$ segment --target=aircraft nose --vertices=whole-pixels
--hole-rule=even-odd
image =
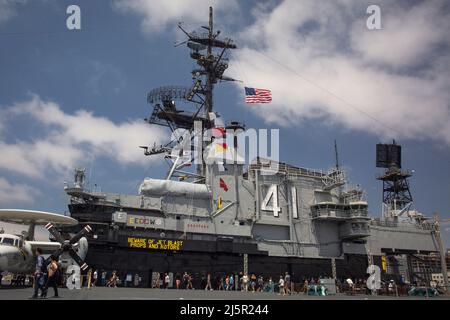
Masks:
[[[8,256],[9,256],[14,253],[14,248],[12,248],[5,246],[0,246],[0,268],[5,268],[8,264]]]

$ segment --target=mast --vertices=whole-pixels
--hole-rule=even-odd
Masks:
[[[213,85],[214,77],[213,73],[214,71],[210,64],[205,68],[207,72],[206,74],[205,93],[205,100],[204,117],[209,119],[209,113],[213,111]],[[209,6],[209,15],[208,38],[207,55],[206,59],[209,61],[214,58],[212,54],[212,41],[214,40],[213,29],[213,8]],[[202,164],[197,165],[197,173],[200,175],[205,176],[206,170],[206,164],[203,160]],[[202,122],[202,137],[203,135],[203,130],[212,127],[206,122]],[[202,139],[202,151],[207,147],[208,143]]]
[[[172,132],[180,128],[188,130],[191,134],[191,140],[199,139],[204,151],[211,141],[203,141],[203,135],[204,131],[213,127],[215,121],[210,118],[210,114],[213,110],[213,94],[214,86],[217,82],[237,80],[223,75],[228,67],[228,60],[227,56],[228,50],[237,48],[230,38],[219,39],[220,30],[215,31],[213,21],[213,8],[209,6],[209,19],[208,26],[200,26],[208,32],[187,32],[179,22],[178,28],[187,36],[187,40],[175,45],[186,44],[190,50],[190,57],[196,61],[197,67],[192,70],[193,87],[171,86],[160,87],[150,91],[147,98],[148,102],[153,105],[153,111],[150,117],[145,120],[149,123],[169,127]],[[173,161],[166,179],[185,177],[192,179],[196,182],[206,182],[206,165],[205,160],[198,164],[195,174],[179,170],[183,164],[179,164],[179,159],[182,155],[173,155],[172,151],[179,143],[178,139],[174,139],[165,145],[155,146],[149,150],[149,147],[141,146],[144,150],[145,155],[151,155],[165,152],[167,160]],[[176,104],[176,100],[195,105],[194,111],[180,109]],[[198,123],[202,123],[200,133],[198,129]]]
[[[337,142],[335,138],[334,142],[335,158],[335,171],[339,180],[339,177],[341,181],[340,182],[338,185],[337,192],[337,194],[340,199],[342,198],[343,190],[343,184],[344,180],[341,176],[342,171],[340,169],[338,154]]]
[[[205,103],[206,107],[205,110],[207,113],[212,112],[213,108],[213,73],[212,75],[213,70],[209,68],[206,79],[206,84]],[[208,35],[209,41],[207,49],[207,60],[208,58],[209,60],[212,55],[212,48],[211,44],[213,39],[213,8],[209,6],[209,31]]]
[[[338,155],[337,142],[338,141],[334,140],[335,157],[335,165],[337,170],[339,170],[339,162]]]

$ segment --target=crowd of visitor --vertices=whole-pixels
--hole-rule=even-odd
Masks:
[[[178,272],[173,274],[165,273],[155,273],[150,285],[151,288],[166,289],[172,288],[180,290],[180,289],[191,290],[197,289],[227,291],[260,292],[275,292],[281,295],[288,295],[303,288],[303,284],[308,286],[308,283],[314,284],[320,279],[302,279],[302,286],[294,288],[294,283],[291,279],[291,275],[287,272],[275,278],[268,276],[265,277],[261,275],[240,273],[232,274],[217,275],[213,276],[210,272],[200,276],[191,274],[187,272]],[[140,286],[140,279],[137,275],[128,280],[122,281],[123,278],[127,278],[127,275],[123,275],[122,280],[118,275],[116,271],[109,273],[95,269],[88,273],[91,278],[90,282],[91,286],[104,286],[108,287],[127,286]],[[136,277],[139,280],[135,281]]]
[[[152,279],[143,279],[137,274],[121,274],[122,279],[117,271],[108,272],[102,269],[92,268],[86,274],[81,276],[80,282],[81,286],[96,287],[96,286],[115,287],[122,286],[141,287],[150,282],[150,287],[168,289],[168,288],[191,290],[197,289],[208,290],[254,292],[270,292],[282,295],[290,295],[294,293],[300,293],[309,294],[313,291],[319,295],[325,295],[328,289],[324,284],[325,280],[329,286],[330,282],[335,285],[336,292],[352,294],[359,293],[371,294],[365,279],[353,279],[349,277],[332,280],[328,277],[321,276],[317,278],[296,277],[294,282],[288,272],[275,277],[244,273],[220,274],[216,273],[214,276],[210,273],[192,275],[186,271],[182,273],[165,273],[151,272]],[[49,287],[53,288],[54,296],[58,298],[58,287],[64,286],[69,275],[65,274],[60,265],[57,258],[52,255],[47,263],[42,256],[42,250],[38,248],[36,252],[37,257],[34,278],[34,298],[39,296],[46,297]],[[399,295],[399,288],[403,290],[408,285],[400,281],[398,286],[393,279],[383,282],[381,290],[388,295]],[[416,287],[416,283],[408,286]]]
[[[187,272],[181,273],[160,273],[154,272],[152,276],[150,287],[154,288],[195,290],[194,289],[208,290],[254,292],[270,292],[282,295],[290,295],[294,293],[301,293],[308,294],[312,288],[317,291],[317,287],[323,287],[322,279],[327,277],[309,278],[295,278],[296,282],[292,281],[291,275],[287,272],[276,277],[242,273],[214,275],[208,273],[201,275],[193,275]],[[48,265],[44,264],[42,254],[38,249],[35,276],[35,293],[33,297],[37,297],[40,289],[42,298],[46,296],[49,287],[53,288],[55,296],[58,296],[58,286],[65,284],[65,275],[62,271],[56,258],[52,257]],[[112,287],[123,286],[140,287],[142,278],[138,275],[124,274],[121,279],[117,271],[108,272],[100,269],[90,269],[86,276],[82,276],[81,285],[93,287],[99,286]],[[367,295],[367,288],[365,279],[340,278],[335,280],[337,291],[354,293],[364,287]],[[388,294],[398,294],[397,285],[391,280],[386,286]]]

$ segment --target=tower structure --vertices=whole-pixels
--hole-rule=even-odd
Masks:
[[[385,172],[376,178],[383,182],[383,193],[382,197],[383,207],[383,216],[396,219],[400,216],[408,212],[411,207],[413,200],[410,190],[408,180],[413,174],[409,171],[401,170],[401,146],[396,144],[394,139],[392,144],[377,144],[376,149],[376,166],[380,168],[385,168]]]

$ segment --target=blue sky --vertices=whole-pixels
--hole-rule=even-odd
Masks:
[[[0,206],[55,211],[67,211],[67,200],[63,191],[63,181],[72,181],[73,166],[86,166],[91,180],[105,191],[136,194],[139,182],[146,176],[164,177],[166,166],[144,156],[137,146],[164,139],[163,129],[148,128],[142,121],[152,110],[146,102],[147,91],[165,84],[190,85],[192,63],[184,46],[174,48],[173,43],[183,38],[175,25],[182,20],[188,30],[206,22],[210,2],[216,7],[215,19],[223,34],[233,36],[239,49],[232,53],[228,74],[242,80],[243,84],[222,84],[216,88],[215,107],[227,120],[243,120],[250,128],[280,128],[280,159],[294,165],[327,170],[334,164],[334,139],[338,141],[340,161],[347,170],[352,184],[358,184],[365,189],[372,214],[379,217],[381,202],[381,183],[374,178],[381,171],[375,167],[375,144],[395,139],[403,146],[403,167],[416,171],[410,182],[416,208],[429,217],[436,210],[445,218],[450,218],[450,153],[449,66],[448,5],[443,1],[379,1],[382,11],[383,30],[369,31],[365,28],[367,1],[270,1],[262,3],[226,1],[106,1],[29,1],[0,1],[0,150],[3,158],[0,162]],[[250,106],[243,104],[243,85],[272,89],[274,98],[272,105]],[[75,3],[81,7],[81,31],[69,31],[66,27],[66,7]]]

